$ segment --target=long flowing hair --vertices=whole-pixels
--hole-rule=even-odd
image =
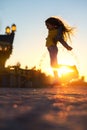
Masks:
[[[66,42],[68,39],[71,40],[70,36],[73,34],[74,27],[69,26],[69,25],[64,23],[64,21],[56,17],[49,17],[49,18],[45,20],[46,25],[47,23],[52,25],[56,28],[60,28],[61,26],[61,32],[62,36],[61,36]]]

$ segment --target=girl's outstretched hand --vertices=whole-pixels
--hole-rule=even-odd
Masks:
[[[67,50],[71,51],[73,49],[70,45],[69,47],[68,45]]]

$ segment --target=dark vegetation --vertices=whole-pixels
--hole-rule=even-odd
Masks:
[[[10,87],[25,88],[23,87],[28,88],[33,88],[33,87],[37,88],[48,87],[50,83],[50,81],[52,78],[51,76],[47,75],[40,70],[36,70],[36,68],[34,67],[30,69],[29,69],[26,67],[25,69],[21,69],[19,65],[15,65],[17,66],[10,66],[6,68],[5,69],[0,71],[0,87]]]

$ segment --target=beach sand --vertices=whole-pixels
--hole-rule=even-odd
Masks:
[[[21,88],[0,88],[0,130],[87,130],[87,87],[64,87],[56,86],[56,88],[43,88],[39,89]]]

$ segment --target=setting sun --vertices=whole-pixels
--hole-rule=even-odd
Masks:
[[[58,74],[60,79],[61,80],[65,82],[69,80],[76,79],[74,78],[79,78],[79,73],[76,66],[75,65],[69,66],[71,65],[59,65],[59,68],[55,70],[59,73]],[[46,71],[47,74],[53,76],[53,72],[52,68],[48,68]]]
[[[66,75],[71,72],[73,72],[73,70],[67,66],[63,66],[59,68],[58,71],[59,77],[63,77],[61,76],[65,74]]]

